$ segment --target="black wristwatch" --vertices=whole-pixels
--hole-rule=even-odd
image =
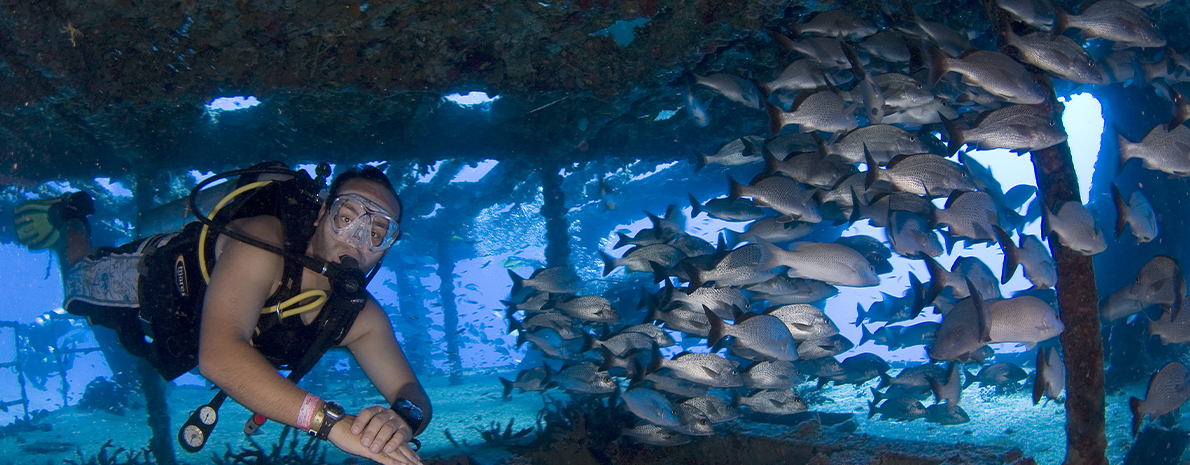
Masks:
[[[424,418],[422,410],[406,398],[397,398],[393,403],[391,409],[397,413],[407,424],[411,429],[411,433],[415,435],[419,432]]]
[[[345,417],[345,412],[342,406],[333,402],[326,402],[324,409],[324,417],[321,425],[316,434],[317,439],[327,440],[334,425]]]

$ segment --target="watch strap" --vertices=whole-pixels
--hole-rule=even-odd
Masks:
[[[392,403],[391,409],[401,417],[410,428],[414,436],[421,432],[421,427],[424,421],[423,412],[420,408],[407,399],[399,398]],[[417,409],[416,415],[413,414],[412,409]]]
[[[324,406],[321,425],[315,435],[319,439],[325,440],[329,439],[329,435],[334,426],[343,416],[343,411],[341,406],[332,402],[326,402]],[[331,413],[329,409],[335,409],[336,413]]]

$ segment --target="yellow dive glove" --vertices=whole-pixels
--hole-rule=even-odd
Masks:
[[[94,212],[92,197],[85,192],[75,192],[58,198],[33,200],[18,205],[14,210],[14,224],[18,239],[21,244],[32,250],[46,249],[54,246],[61,236],[61,227],[67,220],[80,219],[90,234],[90,226],[86,216]]]

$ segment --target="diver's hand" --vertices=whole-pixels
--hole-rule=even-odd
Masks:
[[[351,428],[352,434],[362,435],[361,444],[374,452],[385,453],[397,453],[402,447],[412,452],[408,444],[413,439],[413,431],[401,417],[391,409],[378,405],[361,410]],[[412,458],[417,458],[416,454],[410,454]]]
[[[420,457],[405,443],[401,443],[401,446],[390,452],[387,448],[373,453],[368,446],[364,446],[362,442],[364,436],[363,432],[354,434],[356,423],[365,424],[356,417],[348,415],[332,427],[329,439],[335,446],[347,453],[367,458],[382,464],[391,465],[421,465]],[[409,431],[406,425],[403,430]]]

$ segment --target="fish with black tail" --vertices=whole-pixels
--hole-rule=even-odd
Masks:
[[[1151,377],[1144,401],[1136,397],[1131,397],[1129,405],[1133,415],[1132,426],[1132,435],[1136,436],[1146,414],[1155,419],[1175,410],[1185,403],[1190,396],[1190,385],[1188,381],[1189,374],[1184,364],[1178,360],[1166,365]]]
[[[1032,393],[1034,406],[1038,404],[1043,396],[1050,400],[1057,400],[1065,389],[1066,377],[1066,370],[1063,360],[1056,347],[1049,347],[1038,350],[1037,363],[1037,370]]]
[[[566,267],[554,267],[535,270],[528,279],[519,276],[511,270],[508,271],[513,283],[511,295],[517,295],[522,288],[529,287],[542,292],[557,293],[571,293],[578,292],[582,287],[582,282],[573,269]]]
[[[745,350],[757,354],[753,359],[765,361],[769,360],[792,361],[797,360],[798,356],[792,335],[784,322],[774,316],[766,315],[745,314],[736,320],[736,324],[730,325],[709,310],[704,310],[711,326],[707,343],[708,347],[716,346],[726,336],[732,336],[733,349],[738,355]]]
[[[1115,234],[1117,238],[1121,235],[1126,225],[1130,225],[1133,234],[1139,243],[1149,242],[1158,235],[1158,226],[1155,212],[1145,196],[1140,190],[1134,191],[1127,202],[1120,192],[1118,187],[1113,181],[1112,186],[1112,196],[1117,212]]]

